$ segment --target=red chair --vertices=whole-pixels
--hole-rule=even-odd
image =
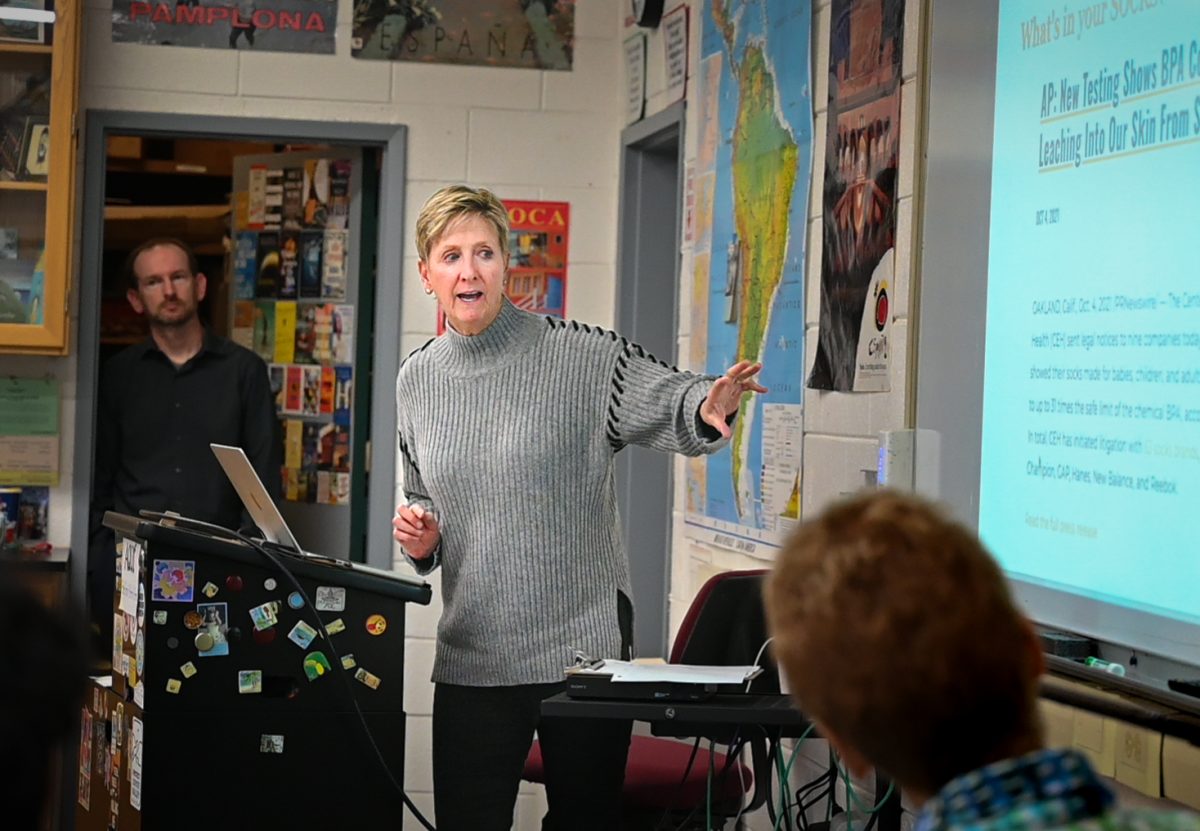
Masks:
[[[647,827],[680,827],[680,822],[705,826],[710,765],[713,772],[712,811],[714,817],[728,818],[738,814],[755,781],[750,767],[731,757],[725,749],[709,751],[710,742],[728,747],[738,741],[762,742],[762,736],[738,736],[736,730],[719,730],[681,725],[672,734],[692,738],[700,744],[655,736],[633,735],[627,762],[623,794],[623,809],[629,829],[644,822]],[[761,664],[765,671],[753,681],[753,691],[760,693],[779,693],[778,675],[762,648],[767,638],[761,600],[761,584],[765,570],[723,572],[708,579],[694,598],[676,636],[668,661],[674,663],[721,665]],[[524,769],[523,780],[545,783],[540,745],[534,740]]]

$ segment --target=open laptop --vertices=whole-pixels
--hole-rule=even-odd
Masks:
[[[301,548],[242,448],[211,443],[210,446],[251,518],[262,532],[266,541],[299,557],[364,573],[384,577],[393,581],[423,587],[427,585],[424,580],[388,570],[380,569],[347,560],[309,552]]]
[[[266,540],[299,553],[304,553],[257,474],[242,448],[212,443],[210,446],[251,518],[262,532]]]

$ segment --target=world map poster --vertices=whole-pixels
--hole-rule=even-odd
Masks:
[[[707,543],[751,553],[761,546],[777,547],[800,516],[804,322],[804,286],[813,130],[810,54],[812,11],[809,0],[709,0],[703,9],[700,66],[701,126],[694,171],[692,366],[718,375],[738,360],[762,361],[761,382],[770,392],[746,396],[734,425],[729,448],[712,456],[688,460],[687,535]]]

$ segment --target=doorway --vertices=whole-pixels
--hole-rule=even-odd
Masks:
[[[86,123],[79,298],[79,327],[74,462],[75,477],[89,486],[73,489],[71,546],[82,555],[72,559],[72,584],[81,592],[86,584],[88,538],[98,381],[102,359],[145,335],[138,319],[126,313],[120,274],[125,252],[149,236],[176,236],[195,247],[201,267],[212,281],[202,318],[215,332],[237,339],[241,321],[237,284],[238,204],[234,178],[236,159],[304,148],[309,157],[329,149],[336,158],[356,153],[359,223],[356,259],[349,264],[361,294],[354,297],[353,404],[356,438],[348,466],[358,474],[348,504],[350,518],[341,530],[345,540],[306,539],[300,529],[294,529],[307,549],[391,569],[392,541],[386,529],[393,511],[395,414],[392,389],[399,364],[399,334],[394,323],[401,302],[402,236],[376,234],[379,222],[403,228],[405,127],[397,126],[90,111]]]
[[[682,203],[684,107],[681,102],[622,131],[621,181],[618,237],[617,330],[667,363],[676,363],[678,328],[678,295],[681,237],[680,207]],[[640,655],[667,656],[669,574],[673,507],[673,456],[630,445],[617,456],[616,472],[618,501],[630,564],[636,614],[634,638]]]

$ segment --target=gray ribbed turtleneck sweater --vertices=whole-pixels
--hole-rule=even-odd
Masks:
[[[614,454],[628,443],[691,455],[715,452],[726,443],[696,415],[713,379],[674,370],[611,331],[527,314],[505,301],[496,320],[481,334],[467,338],[449,329],[406,358],[397,378],[398,419],[404,489],[407,499],[437,513],[443,538],[433,557],[409,561],[423,574],[441,565],[444,608],[438,629],[433,681],[479,687],[560,681],[577,648],[595,657],[619,657],[618,592],[630,596],[629,567],[618,522],[613,470]]]

